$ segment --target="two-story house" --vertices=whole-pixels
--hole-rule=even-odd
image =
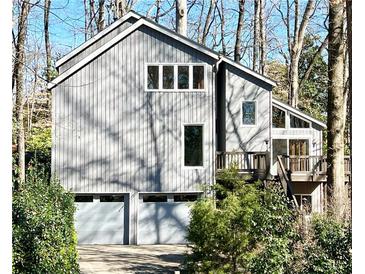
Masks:
[[[217,172],[235,162],[242,171],[254,173],[263,179],[276,175],[278,170],[277,155],[291,155],[291,162],[286,159],[284,164],[305,172],[305,178],[292,183],[299,204],[310,201],[313,211],[321,211],[321,201],[323,194],[323,182],[313,180],[313,176],[306,171],[311,171],[313,159],[322,155],[322,135],[323,123],[295,109],[272,98],[272,92],[275,82],[185,37],[133,12],[129,13],[56,62],[59,74],[48,86],[52,91],[53,125],[52,167],[55,175],[66,189],[74,193],[77,206],[75,220],[79,243],[128,244],[178,243],[185,242],[186,227],[189,221],[189,204],[204,193],[207,185],[214,184]]]

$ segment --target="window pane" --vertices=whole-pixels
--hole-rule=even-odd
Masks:
[[[293,128],[309,128],[309,123],[293,115],[290,115],[290,127]]]
[[[255,102],[243,102],[242,107],[242,120],[244,125],[254,125],[255,123]]]
[[[174,67],[172,66],[163,66],[163,89],[174,89]]]
[[[149,89],[158,89],[159,87],[159,67],[157,66],[148,66],[147,86],[148,88]]]
[[[311,213],[312,211],[312,200],[310,195],[302,195],[302,203],[301,201],[302,208],[300,209],[304,210],[307,213]]]
[[[124,196],[120,195],[104,195],[100,196],[100,202],[124,202]]]
[[[198,194],[181,194],[179,195],[174,195],[174,202],[192,202],[197,200],[198,198]]]
[[[272,109],[272,124],[273,128],[285,128],[285,111],[282,110],[273,106]]]
[[[189,87],[189,67],[187,66],[178,66],[178,89],[188,89]]]
[[[204,66],[193,66],[193,89],[204,89]]]
[[[144,195],[143,198],[143,202],[167,202],[167,196],[165,195]]]
[[[75,202],[93,202],[93,196],[75,196]]]
[[[289,139],[289,155],[296,156],[305,156],[309,155],[309,141],[307,140]]]
[[[184,162],[185,166],[203,166],[203,126],[185,126],[184,129]]]

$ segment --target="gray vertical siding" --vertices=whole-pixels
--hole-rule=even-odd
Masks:
[[[265,152],[268,148],[265,141],[270,139],[270,87],[266,85],[233,67],[228,65],[226,73],[225,112],[226,135],[225,142],[226,151],[257,151]],[[257,114],[255,126],[246,126],[242,124],[242,114],[241,110],[243,100],[256,101]]]
[[[212,68],[213,60],[192,49],[157,32],[141,27],[56,87],[53,93],[54,109],[53,167],[65,188],[75,192],[111,192],[200,191],[200,183],[211,183],[213,170],[212,117],[213,100],[212,77]],[[206,92],[144,92],[145,62],[198,63],[208,63],[208,86]],[[183,123],[204,123],[204,169],[183,169]]]
[[[132,17],[131,17],[120,25],[120,26],[111,31],[102,37],[97,41],[73,57],[65,63],[60,66],[59,69],[59,73],[62,73],[71,67],[90,54],[94,51],[102,46],[109,41],[114,37],[126,29],[130,26],[135,22],[137,21],[137,19]]]

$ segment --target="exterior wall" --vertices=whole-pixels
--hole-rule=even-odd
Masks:
[[[229,65],[227,65],[225,91],[225,125],[226,130],[225,147],[226,151],[245,151],[264,152],[270,149],[270,111],[271,105],[270,98],[271,88],[260,81]],[[242,102],[245,100],[252,101],[256,101],[256,126],[250,126],[242,125]],[[267,140],[268,145],[265,144]]]
[[[109,32],[109,33],[105,35],[96,42],[85,49],[60,66],[59,69],[59,73],[62,73],[83,59],[94,51],[99,48],[123,31],[133,24],[138,19],[131,17],[120,25],[120,26]]]
[[[304,194],[311,195],[312,197],[312,211],[314,214],[314,212],[318,213],[322,212],[322,206],[324,201],[323,194],[323,187],[322,183],[318,182],[300,182],[298,183],[292,183],[293,187],[293,190],[295,194]]]
[[[213,121],[214,93],[212,85],[212,67],[214,60],[168,37],[146,28],[141,27],[56,87],[53,92],[54,129],[53,134],[53,169],[66,189],[81,193],[103,193],[172,192],[200,191],[202,183],[212,183],[213,165]],[[146,62],[199,63],[207,63],[208,86],[206,92],[148,92],[144,91],[145,67]],[[190,169],[183,167],[183,136],[182,132],[184,123],[204,123],[204,168]],[[132,204],[135,194],[131,194]]]

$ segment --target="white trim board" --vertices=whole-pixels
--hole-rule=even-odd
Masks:
[[[112,31],[121,25],[127,20],[132,17],[138,20],[142,17],[138,14],[132,11],[131,11],[126,14],[126,15],[119,19],[91,38],[58,60],[56,61],[55,65],[57,68],[85,49],[99,40],[104,36]]]
[[[149,27],[178,41],[217,60],[222,60],[248,74],[267,83],[272,86],[276,86],[276,83],[272,80],[230,59],[221,55],[206,47],[190,39],[160,25],[139,15],[138,21],[133,24],[109,41],[89,55],[57,77],[53,81],[48,84],[48,89],[52,89],[61,82],[91,61],[104,52],[138,28],[143,25]],[[56,66],[61,64],[86,47],[100,38],[112,30],[109,30],[110,26],[117,27],[116,25],[111,25],[93,38],[96,38],[87,45],[88,41],[81,46],[56,62]],[[129,17],[138,15],[133,12]]]
[[[325,123],[322,122],[317,119],[314,118],[295,108],[278,100],[274,98],[272,98],[272,105],[276,105],[289,111],[290,112],[291,112],[302,118],[306,119],[319,125],[324,128],[327,128]],[[288,129],[294,129],[289,127]]]

